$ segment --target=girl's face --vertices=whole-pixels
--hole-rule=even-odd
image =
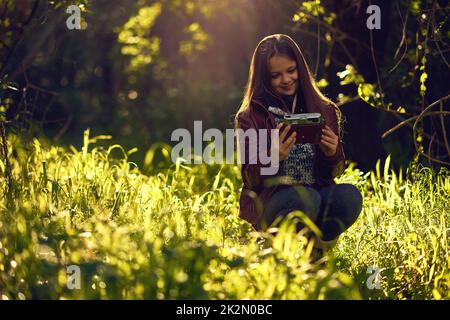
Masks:
[[[294,95],[297,90],[298,82],[298,74],[296,61],[291,59],[285,55],[275,55],[269,59],[268,67],[271,78],[271,82],[272,90],[277,93],[284,95]]]

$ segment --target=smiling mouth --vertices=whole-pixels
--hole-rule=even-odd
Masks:
[[[284,90],[288,90],[292,88],[294,84],[293,82],[292,84],[289,84],[291,85],[284,87],[280,87]]]

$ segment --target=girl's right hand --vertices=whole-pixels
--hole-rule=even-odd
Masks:
[[[290,129],[290,125],[281,130],[279,137],[279,160],[281,161],[285,160],[294,146],[295,145],[296,137],[296,132],[291,133],[291,134],[287,139],[286,137]],[[279,129],[284,125],[281,123],[277,125],[276,129]]]

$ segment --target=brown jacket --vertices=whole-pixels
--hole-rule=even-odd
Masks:
[[[270,176],[260,174],[261,163],[253,164],[243,163],[241,169],[241,173],[243,181],[243,186],[240,198],[240,208],[239,217],[249,222],[255,229],[266,203],[275,192],[288,186],[282,185],[270,186]],[[317,144],[316,146],[316,156],[314,168],[316,182],[312,187],[318,190],[335,183],[332,178],[339,176],[344,171],[345,157],[341,141],[339,140],[336,153],[333,157],[326,157]],[[237,127],[245,130],[253,128],[256,129],[274,129],[276,126],[273,114],[267,110],[264,102],[253,100],[249,108],[244,112],[239,113],[237,117]],[[335,134],[339,136],[339,128],[337,115],[334,107],[330,105],[322,114],[327,125],[332,129]],[[245,146],[245,159],[249,159],[249,149],[247,143]],[[270,144],[270,136],[268,133],[269,139]]]

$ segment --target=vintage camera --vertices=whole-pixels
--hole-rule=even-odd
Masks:
[[[323,129],[325,125],[325,121],[320,113],[301,113],[299,114],[287,114],[282,117],[277,119],[277,124],[282,123],[286,126],[290,125],[291,127],[287,137],[291,135],[291,133],[295,131],[297,133],[296,140],[295,144],[302,143],[309,143],[316,144],[320,143],[321,134]]]

